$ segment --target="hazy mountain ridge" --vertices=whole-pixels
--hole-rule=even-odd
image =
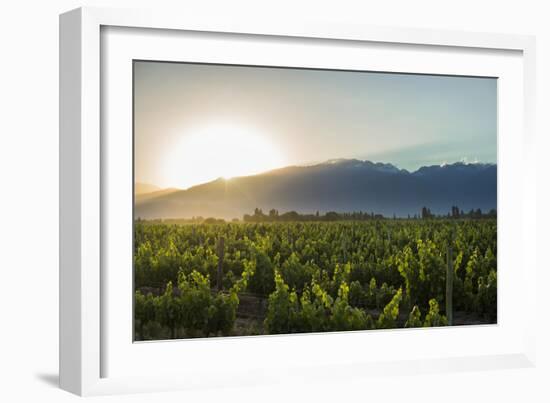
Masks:
[[[163,190],[161,188],[155,185],[149,184],[148,183],[136,182],[134,185],[134,193],[135,195],[139,195],[151,193]]]
[[[351,159],[336,159],[309,166],[290,166],[251,176],[233,178],[229,180],[219,179],[184,190],[174,191],[151,198],[136,199],[135,216],[143,218],[186,218],[194,216],[231,218],[235,217],[242,218],[243,214],[250,213],[257,207],[265,211],[274,208],[282,212],[294,210],[303,213],[335,211],[341,212],[360,211],[371,211],[389,216],[395,214],[399,216],[418,214],[423,206],[427,206],[435,213],[447,213],[454,204],[466,211],[479,208],[483,210],[496,209],[497,189],[497,169],[496,164],[460,163],[426,166],[412,172],[398,168],[391,164]]]
[[[148,192],[143,192],[139,193],[135,192],[135,199],[136,203],[141,202],[142,202],[163,196],[175,192],[180,191],[180,189],[174,188],[168,188],[164,189],[156,188],[159,190],[155,190]]]

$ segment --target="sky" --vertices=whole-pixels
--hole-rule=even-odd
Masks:
[[[452,163],[456,161],[497,163],[497,79],[487,78],[302,69],[140,61],[135,61],[134,68],[134,148],[135,181],[162,187],[186,188],[215,179],[254,174],[288,165],[307,165],[338,158],[354,158],[394,164],[411,172],[422,166]]]

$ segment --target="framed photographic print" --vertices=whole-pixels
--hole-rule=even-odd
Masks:
[[[295,26],[261,22],[210,22],[135,11],[80,9],[61,15],[60,268],[60,381],[63,388],[79,394],[103,394],[287,381],[307,367],[307,378],[323,379],[327,368],[338,368],[341,374],[401,373],[530,366],[534,362],[533,313],[536,268],[532,259],[534,214],[529,208],[535,187],[528,164],[514,164],[532,153],[533,39],[525,36],[360,27],[325,24]]]
[[[134,179],[134,340],[145,340],[382,329],[497,323],[497,77],[469,77],[278,67],[168,62],[135,60],[133,65]]]

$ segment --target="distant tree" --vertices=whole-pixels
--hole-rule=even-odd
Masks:
[[[280,218],[283,221],[298,221],[300,217],[300,215],[295,211],[289,211],[291,212],[287,212],[281,215]]]
[[[423,207],[421,213],[421,217],[424,219],[432,218],[433,216],[429,208],[425,207]]]
[[[202,222],[205,224],[221,224],[225,223],[225,220],[223,219],[217,219],[212,217],[208,217]]]
[[[460,214],[459,208],[456,206],[452,206],[451,210],[451,214],[452,218],[459,218]]]
[[[251,216],[246,217],[246,214],[245,216],[245,220],[246,222],[247,217],[249,221],[254,222],[259,222],[266,221],[267,216],[263,213],[262,209],[258,208],[255,208],[254,210],[254,214]]]
[[[331,211],[332,212],[327,212],[325,215],[325,219],[328,221],[335,221],[339,219],[339,214],[335,212]]]

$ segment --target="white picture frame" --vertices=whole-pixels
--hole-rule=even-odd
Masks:
[[[301,379],[334,379],[336,371],[342,378],[384,373],[398,374],[533,366],[535,362],[535,320],[536,282],[525,280],[536,277],[535,248],[534,168],[527,164],[515,174],[509,169],[512,156],[529,162],[534,152],[533,114],[535,80],[534,67],[534,38],[529,36],[372,27],[313,22],[296,25],[279,21],[211,20],[151,11],[81,8],[60,16],[60,384],[62,388],[80,395],[108,394],[292,381],[298,373]],[[128,304],[114,307],[107,282],[124,283],[124,274],[114,277],[106,269],[111,258],[106,233],[111,215],[104,213],[120,207],[114,204],[125,193],[115,194],[109,183],[116,180],[110,158],[129,144],[109,134],[120,123],[123,132],[128,130],[127,108],[130,96],[126,80],[102,80],[102,74],[124,74],[124,62],[134,57],[130,38],[144,28],[139,58],[175,57],[161,51],[180,39],[177,33],[193,33],[194,41],[215,32],[217,42],[229,41],[231,37],[288,42],[299,41],[301,47],[315,41],[335,52],[349,44],[357,45],[360,53],[362,44],[396,45],[397,56],[409,46],[425,53],[434,66],[428,70],[421,64],[402,67],[401,71],[432,73],[481,75],[494,69],[495,61],[473,62],[487,53],[515,55],[508,61],[498,61],[509,85],[502,89],[508,98],[499,100],[499,129],[508,140],[499,143],[499,184],[516,194],[504,197],[499,194],[499,253],[514,241],[519,245],[510,257],[522,270],[499,279],[499,325],[484,327],[362,332],[326,335],[274,336],[133,344],[125,332],[131,317],[122,322],[115,312],[127,312]],[[403,340],[407,344],[423,345],[415,355],[396,349],[394,356],[351,356],[342,360],[335,354],[319,358],[308,354],[311,345],[345,346],[341,350],[347,353],[366,339],[384,353],[383,346]],[[502,315],[501,306],[512,306],[500,296],[502,281],[509,285],[522,281],[521,302],[515,308],[524,315],[511,327]],[[224,359],[242,361],[230,369],[223,365],[213,370],[200,365],[201,352],[225,354]],[[243,40],[243,49],[232,48],[221,62],[237,57],[252,64],[263,56],[257,52],[245,57],[247,42]],[[132,357],[138,357],[144,367],[162,365],[166,370],[155,375],[146,371],[133,371]],[[480,340],[477,347],[466,344],[445,354],[444,346],[454,340]],[[501,202],[507,209],[519,209],[519,216],[509,220],[501,217]],[[301,357],[286,360],[279,358],[286,349],[303,352]],[[185,364],[168,362],[167,355],[186,354]],[[429,54],[430,50],[449,53],[449,59],[441,62]],[[118,121],[111,120],[110,111],[103,109],[107,103],[120,112]],[[326,66],[327,60],[309,58],[301,63]],[[114,38],[107,43],[101,34],[116,26]],[[471,54],[473,64],[455,63],[467,54]],[[116,65],[106,64],[102,57],[120,58]],[[344,59],[336,68],[349,67],[350,59]],[[261,354],[266,357],[261,371],[257,371]],[[489,340],[502,340],[489,351]],[[266,57],[259,63],[268,65],[274,61]],[[502,248],[500,228],[506,229]],[[127,223],[115,226],[118,232],[123,231]],[[441,347],[429,354],[428,345]],[[194,58],[208,57],[197,51]],[[124,172],[118,170],[117,177],[124,177]]]

